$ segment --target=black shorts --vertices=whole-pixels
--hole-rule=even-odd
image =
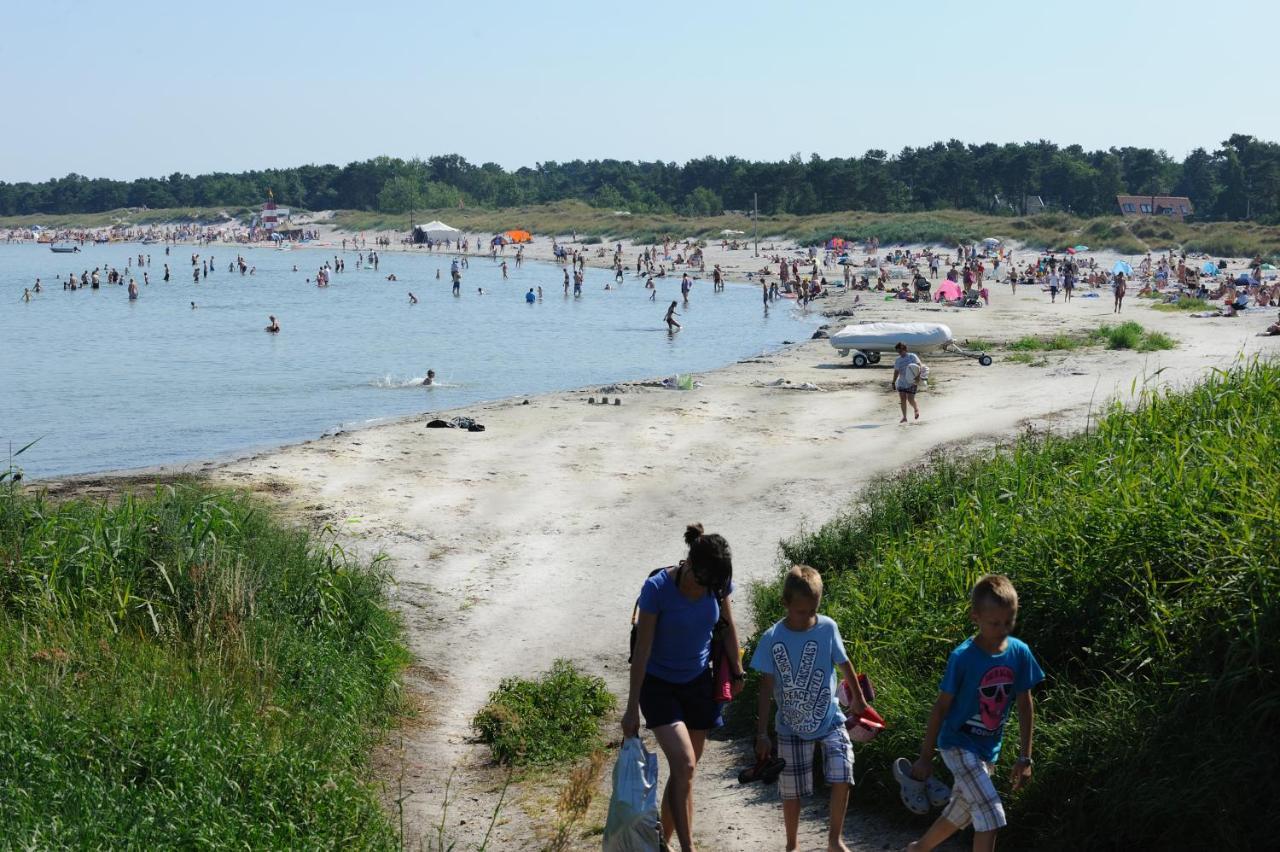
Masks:
[[[711,668],[687,683],[680,684],[671,682],[647,673],[642,683],[639,701],[647,728],[652,729],[681,721],[691,730],[709,730],[723,725],[719,704],[714,697],[714,682]]]
[[[918,389],[918,385],[914,385],[904,388],[900,387],[896,389],[901,393],[913,395],[917,393]]]

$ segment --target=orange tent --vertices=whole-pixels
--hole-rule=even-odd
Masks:
[[[522,243],[531,241],[531,234],[525,230],[514,229],[506,231],[503,235],[509,239],[512,243]]]

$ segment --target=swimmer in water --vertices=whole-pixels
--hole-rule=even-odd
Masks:
[[[395,274],[393,273],[387,276],[386,281],[394,282],[398,280]]]
[[[665,317],[665,321],[668,325],[669,333],[674,333],[683,327],[673,318],[678,315],[676,312],[677,302],[673,301],[670,305]]]
[[[410,291],[408,294],[410,304],[413,305],[418,303],[418,300],[412,292]]]
[[[434,384],[435,374],[433,369],[428,369],[426,376],[422,382],[422,386],[430,386]]]
[[[196,303],[193,301],[189,304],[191,305],[191,309],[196,309],[197,307]]]
[[[280,333],[281,328],[275,316],[269,316],[270,324],[263,329],[270,333]]]

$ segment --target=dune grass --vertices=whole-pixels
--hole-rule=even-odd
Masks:
[[[1147,330],[1135,321],[1127,321],[1117,325],[1105,324],[1089,332],[1081,333],[1061,333],[1045,336],[1024,336],[1009,343],[1008,347],[1013,353],[1027,355],[1034,352],[1068,352],[1091,346],[1103,346],[1109,349],[1131,349],[1144,352],[1172,349],[1177,343],[1166,334]]]
[[[555,661],[551,670],[536,678],[511,677],[503,680],[472,721],[481,742],[488,743],[496,763],[517,766],[545,766],[565,763],[590,754],[601,746],[599,722],[616,702],[601,678],[581,673],[567,659]]]
[[[0,499],[0,818],[5,843],[18,848],[395,848],[399,839],[366,772],[366,755],[399,706],[398,672],[407,660],[398,619],[386,608],[381,566],[360,564],[326,538],[283,527],[250,498],[186,485],[160,487],[152,496],[58,502],[21,494],[10,482]]]
[[[895,757],[915,754],[948,652],[968,635],[967,592],[984,572],[1008,573],[1019,589],[1022,606],[1016,633],[1034,649],[1049,677],[1038,698],[1035,777],[1031,788],[1011,797],[1006,782],[1018,729],[1011,719],[997,780],[1009,806],[1008,843],[1019,848],[1255,848],[1270,845],[1280,824],[1277,726],[1280,722],[1280,484],[1280,364],[1254,361],[1213,375],[1191,391],[1146,393],[1133,411],[1113,407],[1085,435],[1031,435],[984,458],[936,455],[929,465],[872,484],[848,514],[782,544],[785,561],[813,564],[827,580],[822,610],[839,622],[855,667],[871,673],[889,730],[858,753],[860,803],[902,814],[888,766]],[[752,591],[758,623],[767,624],[782,613],[779,582]]]

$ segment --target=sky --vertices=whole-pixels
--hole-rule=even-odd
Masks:
[[[1092,149],[1131,145],[1160,148],[1179,158],[1199,145],[1211,150],[1235,131],[1280,140],[1280,110],[1271,109],[1270,60],[1254,34],[1278,31],[1280,2],[1128,0],[1062,2],[906,0],[896,2],[655,0],[631,4],[550,0],[530,4],[477,2],[211,2],[43,0],[8,4],[0,23],[0,76],[4,89],[0,127],[0,180],[12,182],[78,174],[116,179],[347,162],[385,154],[405,158],[451,153],[512,168],[550,161],[609,158],[682,162],[705,154],[777,161],[793,155],[859,156],[869,149],[898,150],[953,138],[966,142],[1048,140]]]

